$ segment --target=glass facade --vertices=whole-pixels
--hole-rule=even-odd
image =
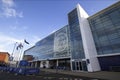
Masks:
[[[94,15],[87,18],[89,23],[89,25],[86,20],[87,15],[84,11],[79,5],[69,13],[68,14],[68,25],[67,25],[60,29],[43,39],[39,41],[32,47],[24,52],[25,55],[31,55],[35,58],[33,59],[42,63],[39,64],[41,64],[46,61],[47,61],[50,63],[46,65],[49,66],[52,68],[56,68],[56,66],[63,67],[65,67],[69,69],[80,71],[99,71],[101,67],[101,70],[109,70],[109,67],[114,66],[120,66],[120,64],[115,64],[118,63],[119,63],[119,59],[120,55],[116,53],[120,53],[120,2],[118,2],[110,7],[103,10]],[[114,62],[113,61],[111,65],[111,59],[115,59],[116,61],[117,62],[113,65]],[[90,24],[91,31],[88,28]],[[92,31],[93,38],[92,40],[91,33]],[[112,56],[112,57],[109,57],[110,56],[105,54],[109,54]],[[84,41],[85,39],[84,43],[83,44],[83,39]],[[113,56],[114,54],[114,58],[111,58],[113,57],[112,54]],[[79,20],[80,18],[80,22],[79,24]],[[81,31],[82,29],[82,33],[81,35]],[[95,42],[95,46],[94,48],[94,44]],[[78,12],[76,11],[79,11],[79,14]],[[82,26],[79,25],[81,24]],[[96,46],[96,51],[95,49]],[[97,49],[97,54],[96,52]]]
[[[34,55],[32,56],[36,59],[34,60],[45,60],[57,58],[67,57],[68,59],[70,56],[70,54],[68,50],[69,50],[68,43],[68,33],[67,29],[68,31],[68,26],[66,26],[64,27],[52,34],[36,43],[36,45],[30,49],[26,51],[25,50],[25,55]]]
[[[64,57],[69,57],[70,55],[71,54],[67,51],[69,50],[68,47],[69,49],[68,44],[68,27],[66,27],[68,26],[64,27],[56,32],[55,31],[54,44],[54,57],[59,57],[57,58]]]
[[[36,59],[34,60],[41,59],[46,59],[53,58],[54,53],[53,49],[54,45],[54,34],[52,34],[47,37],[43,39],[38,42],[37,42],[35,46],[29,50],[25,52],[25,55],[29,54],[34,55],[32,56]]]
[[[90,25],[90,29],[91,27],[92,32],[96,47],[98,55],[104,54],[108,54],[115,53],[113,54],[118,53],[120,53],[120,6],[119,6],[112,8],[104,12],[103,13],[96,16],[95,16],[88,18]]]
[[[79,22],[78,18],[77,9],[76,8],[68,14],[69,27],[70,35],[69,33],[70,37],[70,44],[71,58],[74,59],[84,59],[85,57],[84,53],[82,40],[81,35]]]

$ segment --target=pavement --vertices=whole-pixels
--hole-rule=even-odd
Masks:
[[[0,71],[0,80],[106,80],[104,79],[93,78],[78,76],[69,75],[63,74],[49,72],[41,71],[40,72],[38,75],[16,75],[13,73],[9,73]]]
[[[15,73],[7,73],[6,71],[4,72],[5,71],[0,71],[0,80],[120,80],[120,72],[107,72],[103,71],[95,72],[74,72],[76,71],[72,72],[74,71],[63,70],[47,69],[40,69],[40,73],[36,75],[15,75]]]
[[[41,69],[41,71],[50,72],[54,73],[65,74],[75,76],[80,76],[92,78],[96,78],[108,80],[120,80],[120,72],[111,72],[105,71],[91,72],[78,72],[72,71],[62,70],[48,69]]]

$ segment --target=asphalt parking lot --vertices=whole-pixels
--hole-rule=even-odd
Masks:
[[[79,76],[74,76],[62,74],[54,73],[47,72],[41,71],[39,75],[25,75],[27,76],[23,75],[15,75],[11,73],[3,72],[0,71],[0,80],[105,80],[103,79],[91,78]]]

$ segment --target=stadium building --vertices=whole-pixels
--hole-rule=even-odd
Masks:
[[[68,25],[66,25],[62,28],[51,34],[45,38],[39,41],[32,47],[24,51],[24,56],[30,55],[33,57],[31,61],[30,59],[31,65],[33,67],[48,68],[55,69],[56,67],[56,65],[60,69],[70,70],[75,71],[86,71],[90,72],[99,71],[108,71],[113,69],[120,70],[120,1],[103,10],[91,16],[88,16],[88,15],[82,7],[78,4],[77,5],[75,9],[68,13]]]

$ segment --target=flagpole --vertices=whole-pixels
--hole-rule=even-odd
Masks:
[[[23,47],[22,51],[23,55],[22,53],[21,58],[23,58],[24,53],[23,49],[24,51],[24,47],[25,43],[28,44],[29,44],[28,40],[27,42],[26,39],[24,39]]]
[[[12,57],[15,50],[17,42],[15,42],[13,50],[11,55]]]
[[[23,47],[21,48],[19,48],[19,55],[18,60],[17,67],[19,67],[20,59],[21,61],[21,56],[23,51],[24,46],[24,42],[22,45]],[[20,42],[20,44],[21,44],[21,43]]]
[[[19,61],[20,57],[19,59],[21,50],[19,48],[17,52],[18,52],[18,59],[16,67],[19,67]]]
[[[23,47],[21,51],[20,59],[21,59],[23,55],[24,45],[26,43],[23,43]]]
[[[9,62],[9,66],[12,66],[12,62],[14,59],[13,55],[15,51],[17,43],[18,42],[15,42],[13,48],[12,52],[10,56]]]
[[[25,42],[27,44],[29,44],[29,42],[27,42],[24,38],[24,41],[22,45],[22,48],[20,48],[20,55],[18,61],[17,67],[19,67],[19,65],[20,61],[23,56],[24,52],[23,54],[24,46]],[[20,47],[20,46],[19,45],[19,47]]]

